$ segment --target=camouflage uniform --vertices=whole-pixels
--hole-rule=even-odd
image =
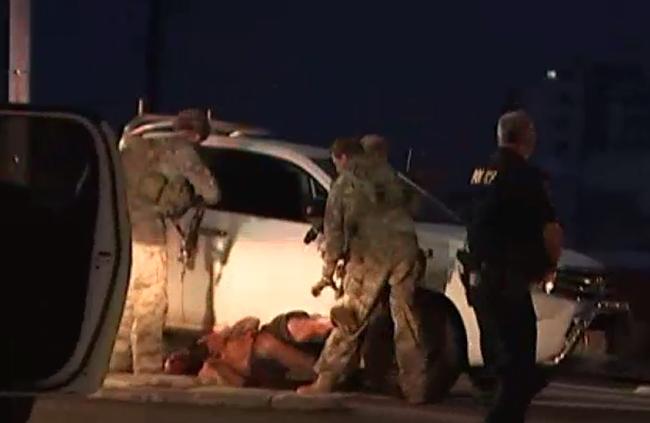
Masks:
[[[207,204],[214,204],[220,199],[216,182],[209,170],[203,163],[191,143],[179,137],[149,139],[134,137],[127,141],[121,155],[126,177],[127,198],[132,229],[132,267],[126,301],[111,360],[111,371],[128,371],[132,369],[135,373],[161,372],[163,363],[162,350],[162,334],[167,304],[166,282],[167,260],[165,217],[181,214],[189,208],[194,195],[201,196]]]
[[[418,213],[420,206],[420,200],[415,189],[413,187],[409,186],[407,182],[399,177],[393,167],[391,166],[385,153],[377,150],[367,143],[364,146],[366,156],[366,160],[369,165],[375,168],[375,171],[383,173],[387,178],[389,174],[393,174],[404,190],[403,196],[404,206],[408,209],[412,216],[414,216]],[[370,139],[375,136],[365,136]],[[360,140],[363,144],[364,139]]]
[[[354,321],[352,325],[338,324],[329,337],[316,367],[317,372],[337,381],[353,366],[359,349],[359,336],[385,288],[390,289],[389,297],[390,309],[394,325],[394,339],[402,392],[408,400],[414,402],[424,402],[425,392],[426,352],[420,340],[421,322],[413,307],[413,297],[416,281],[419,274],[418,247],[413,221],[405,207],[404,190],[394,171],[388,166],[376,166],[373,160],[367,157],[359,157],[353,159],[332,186],[325,212],[324,277],[330,277],[335,269],[336,263],[347,252],[346,274],[343,282],[345,293],[342,304]]]

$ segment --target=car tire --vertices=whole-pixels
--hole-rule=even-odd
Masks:
[[[427,402],[432,403],[437,402],[445,398],[467,366],[466,351],[466,336],[459,314],[449,300],[441,294],[419,288],[416,297],[416,308],[421,311],[423,330],[423,340],[427,346],[428,353],[427,362]],[[374,318],[369,326],[362,351],[365,389],[375,392],[399,397],[398,370],[394,355],[393,328],[390,313],[386,309]]]
[[[606,322],[604,326],[607,343],[607,353],[615,356],[621,359],[632,360],[641,360],[645,359],[650,351],[650,323],[641,320],[631,312],[627,313],[623,313],[610,317]]]
[[[428,402],[438,402],[446,397],[457,381],[460,375],[467,367],[467,340],[463,324],[459,314],[451,302],[445,296],[429,291],[423,290],[417,294],[416,303],[422,314],[424,334],[424,339],[429,351],[427,371],[428,377]]]

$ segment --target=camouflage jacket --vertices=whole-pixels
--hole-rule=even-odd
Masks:
[[[376,171],[381,172],[385,175],[392,173],[400,184],[403,190],[403,203],[412,216],[415,216],[419,211],[421,206],[420,203],[420,196],[415,189],[410,186],[405,180],[400,177],[397,172],[384,157],[373,154],[367,153],[367,162],[370,166],[375,167]]]
[[[216,180],[201,160],[191,143],[179,137],[171,137],[148,139],[136,136],[126,142],[121,154],[126,180],[127,197],[134,241],[150,244],[163,244],[165,240],[165,232],[164,217],[183,210],[190,206],[193,197],[198,194],[207,204],[217,204],[220,196]]]
[[[361,257],[367,262],[388,264],[398,257],[415,257],[417,253],[417,242],[413,220],[407,207],[407,198],[404,186],[394,170],[389,165],[379,165],[372,159],[365,157],[359,157],[350,162],[333,183],[326,206],[324,224],[325,241],[322,249],[325,265],[323,271],[324,277],[330,277],[333,273],[337,261],[347,255]]]

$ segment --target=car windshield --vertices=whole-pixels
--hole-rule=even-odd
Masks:
[[[399,172],[400,177],[415,196],[419,206],[414,218],[416,222],[439,224],[462,224],[462,220],[439,200]],[[331,159],[323,158],[311,159],[334,180],[337,176],[337,171]]]

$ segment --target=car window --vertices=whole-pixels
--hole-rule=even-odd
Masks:
[[[319,182],[314,179],[312,179],[313,190],[312,193],[314,199],[317,199],[326,200],[328,196],[328,192]]]
[[[8,290],[3,295],[3,310],[17,319],[8,326],[9,332],[5,334],[12,359],[8,361],[12,372],[27,380],[43,379],[53,374],[67,362],[78,342],[84,311],[98,209],[98,159],[87,129],[73,120],[35,117],[3,116],[0,120],[0,189],[3,205],[0,215],[0,227],[5,248],[1,262]],[[29,304],[29,308],[14,310],[19,304]]]
[[[313,158],[312,161],[316,164],[333,180],[337,179],[338,173],[333,162],[330,158]]]
[[[444,224],[461,225],[463,221],[440,200],[417,185],[400,173],[400,177],[407,187],[416,202],[417,207],[413,217],[416,222],[438,224]]]
[[[417,205],[416,211],[413,218],[416,222],[440,224],[461,224],[461,219],[457,216],[439,200],[425,190],[421,188],[405,176],[401,174],[399,174],[406,188],[412,196]],[[331,159],[320,158],[312,160],[334,180],[337,176],[337,171]]]
[[[235,150],[201,147],[199,153],[216,178],[222,194],[222,199],[215,209],[289,221],[305,222],[304,209],[313,196],[313,185],[312,178],[304,171],[290,162],[261,154]]]

